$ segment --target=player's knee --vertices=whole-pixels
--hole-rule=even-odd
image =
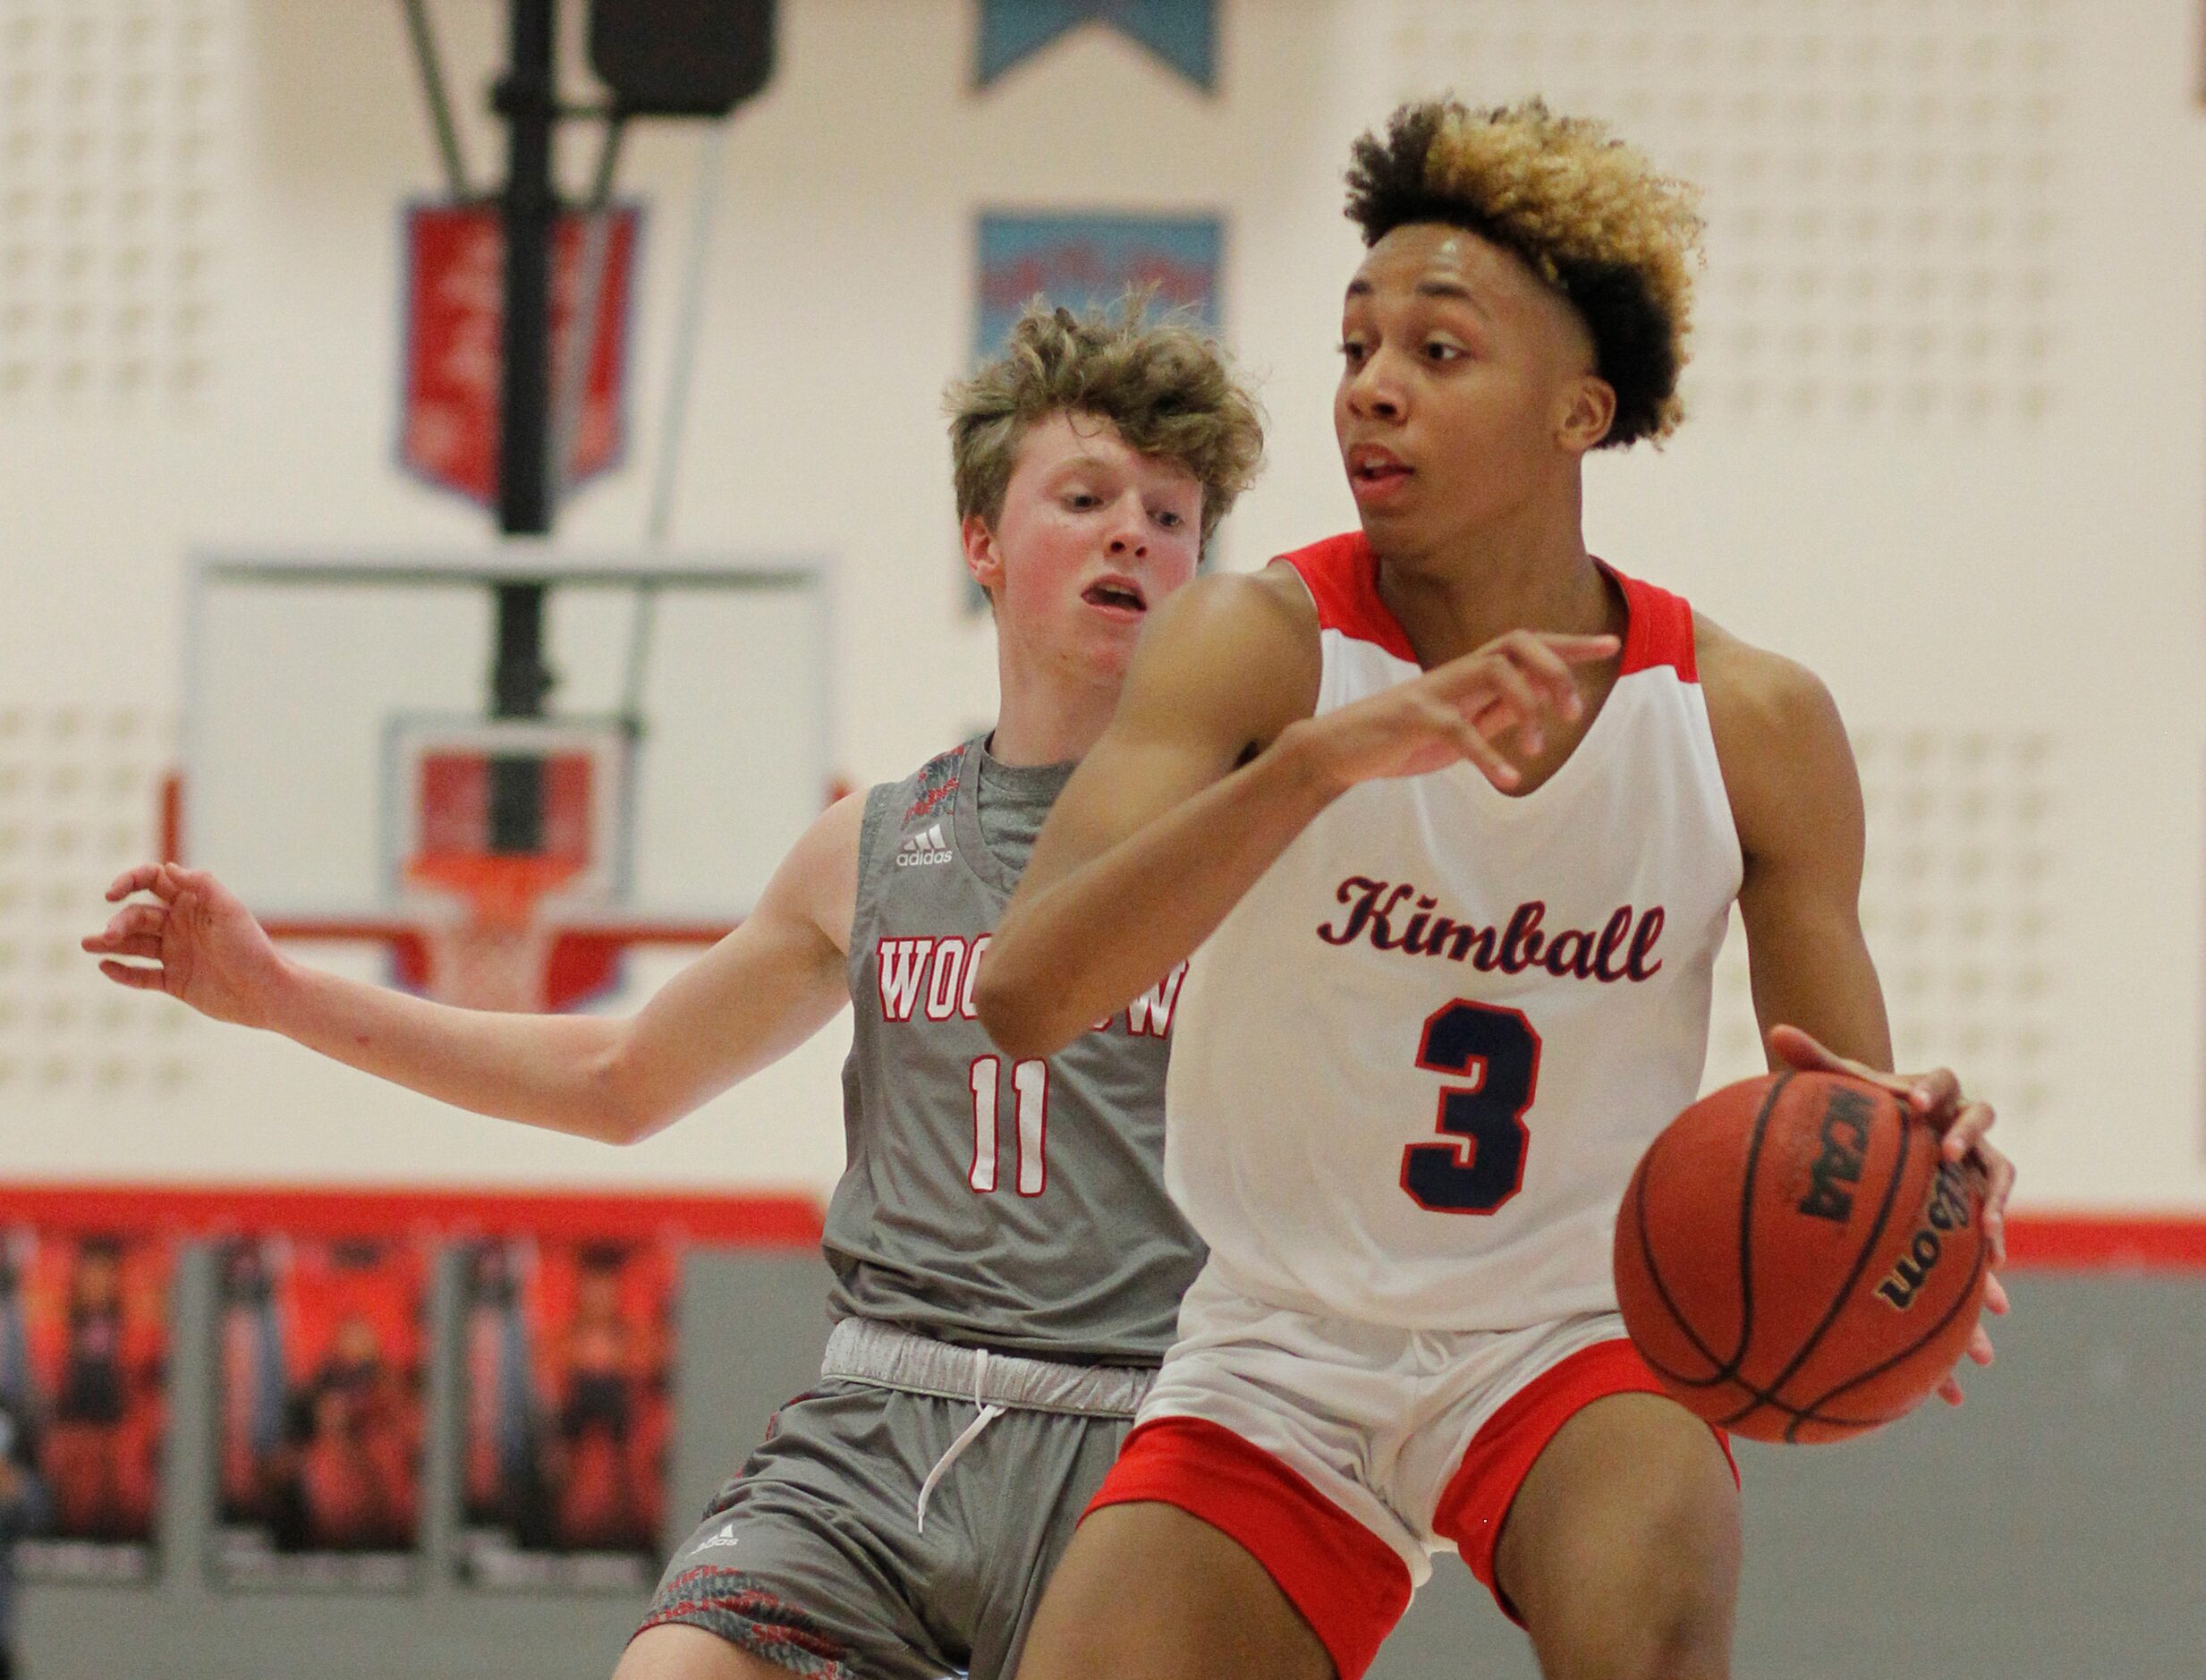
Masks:
[[[1575,1561],[1575,1590],[1549,1599],[1545,1627],[1533,1628],[1546,1680],[1722,1680],[1727,1674],[1741,1555],[1740,1523],[1735,1493],[1685,1477],[1666,1487],[1653,1487],[1625,1510],[1606,1512],[1599,1532]]]
[[[1733,1608],[1731,1595],[1708,1578],[1686,1575],[1637,1583],[1629,1595],[1610,1600],[1604,1614],[1570,1618],[1570,1625],[1536,1642],[1544,1680],[1725,1680],[1728,1675]]]
[[[1727,1674],[1735,1597],[1735,1568],[1727,1570],[1715,1559],[1690,1560],[1663,1571],[1644,1591],[1612,1663],[1604,1672],[1609,1680],[1719,1680]]]
[[[1650,1652],[1644,1669],[1625,1669],[1625,1674],[1682,1680],[1726,1673],[1743,1544],[1735,1490],[1695,1479],[1683,1481],[1650,1504],[1635,1551],[1643,1563],[1637,1574],[1638,1634],[1634,1648]]]

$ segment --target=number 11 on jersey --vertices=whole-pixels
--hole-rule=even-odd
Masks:
[[[1045,1155],[1048,1102],[1048,1065],[1044,1059],[1015,1061],[1011,1074],[1015,1095],[1018,1193],[1028,1197],[1040,1194],[1046,1187],[1047,1169]],[[997,1126],[1000,1057],[986,1056],[974,1059],[968,1073],[973,1099],[974,1150],[969,1182],[974,1192],[987,1194],[996,1190],[997,1175]]]

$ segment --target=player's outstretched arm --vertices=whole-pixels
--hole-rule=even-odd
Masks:
[[[1978,1158],[1987,1173],[1986,1227],[1995,1267],[2004,1261],[2004,1212],[2015,1174],[2012,1165],[1983,1135],[1994,1118],[1989,1105],[1967,1099],[1951,1070],[1895,1075],[1884,996],[1858,918],[1865,836],[1859,776],[1842,722],[1827,689],[1812,674],[1786,659],[1747,646],[1703,620],[1697,627],[1704,694],[1744,860],[1739,906],[1747,939],[1752,994],[1772,1066],[1846,1072],[1883,1084],[1942,1131],[1947,1158]],[[1981,1364],[1990,1362],[1990,1340],[1980,1328],[1969,1354]],[[2006,1311],[2006,1296],[1995,1277],[1986,1294],[1993,1312]],[[1957,1404],[1961,1391],[1950,1377],[1939,1393]]]
[[[975,999],[983,1022],[1004,1049],[1020,1057],[1049,1055],[1185,960],[1294,839],[1332,801],[1363,780],[1418,775],[1468,759],[1505,789],[1519,776],[1492,737],[1520,724],[1534,752],[1541,721],[1580,707],[1571,664],[1614,656],[1616,639],[1513,633],[1380,694],[1313,717],[1321,671],[1316,611],[1298,578],[1277,566],[1254,577],[1214,577],[1189,586],[1160,609],[1143,636],[1112,724],[1058,800],[981,970]]]
[[[628,1018],[526,1014],[457,1008],[319,972],[283,955],[240,901],[209,873],[169,864],[140,866],[117,878],[106,896],[121,904],[104,930],[81,941],[110,980],[136,989],[161,990],[215,1019],[276,1031],[335,1059],[473,1112],[606,1141],[633,1142],[785,1052],[828,1021],[846,997],[842,964],[855,895],[856,856],[864,799],[858,794],[825,812],[784,860],[751,917]]]

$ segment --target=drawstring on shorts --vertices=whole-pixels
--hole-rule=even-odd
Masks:
[[[853,1383],[977,1406],[979,1413],[951,1443],[926,1477],[915,1500],[915,1518],[922,1532],[931,1495],[958,1460],[992,1421],[1012,1409],[1072,1417],[1132,1420],[1156,1374],[1147,1368],[1062,1363],[1014,1353],[991,1353],[985,1349],[952,1345],[880,1322],[853,1317],[839,1320],[830,1336],[820,1371],[824,1381]]]
[[[986,1400],[986,1376],[989,1356],[986,1349],[975,1349],[973,1404],[979,1408],[978,1415],[955,1438],[929,1472],[921,1488],[915,1507],[918,1532],[924,1532],[926,1511],[932,1493],[956,1461],[994,1420],[1005,1413],[1006,1406]]]

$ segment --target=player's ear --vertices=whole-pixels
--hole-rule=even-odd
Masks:
[[[1004,581],[1004,567],[1000,546],[987,521],[977,513],[967,515],[961,523],[962,545],[969,574],[976,584],[993,598]]]
[[[1562,419],[1557,436],[1557,445],[1569,453],[1581,454],[1597,446],[1608,434],[1615,420],[1616,399],[1613,386],[1594,374],[1575,376],[1565,388]]]

